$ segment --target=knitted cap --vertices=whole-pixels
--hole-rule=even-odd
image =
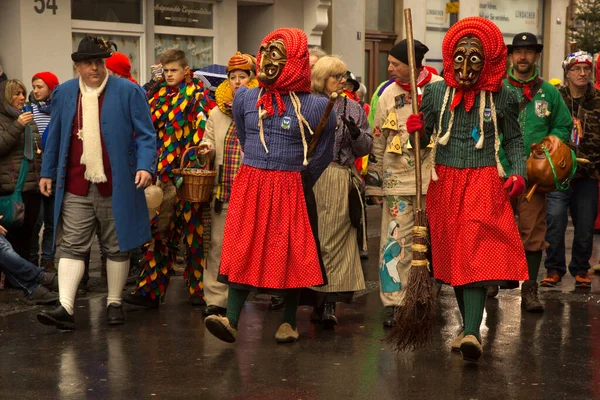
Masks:
[[[35,74],[32,78],[32,82],[37,79],[41,79],[48,87],[51,92],[53,91],[55,87],[59,85],[59,81],[57,77],[53,73],[49,72],[45,71],[47,72],[40,72]]]
[[[230,59],[227,66],[227,72],[230,72],[234,70],[239,70],[250,71],[254,70],[256,62],[256,58],[248,54],[243,54],[238,51]]]
[[[408,65],[408,54],[407,41],[408,40],[404,39],[393,46],[389,53],[389,54],[403,63]],[[422,66],[422,61],[425,55],[429,50],[429,48],[418,40],[414,40],[415,60],[416,67],[419,68]]]
[[[120,52],[114,52],[110,57],[106,59],[106,67],[114,73],[126,77],[131,77],[131,65],[130,61],[126,55]]]
[[[590,53],[583,51],[577,51],[577,52],[569,54],[565,59],[562,64],[563,69],[566,71],[576,64],[581,64],[581,63],[589,65],[591,68],[593,65],[593,57]]]

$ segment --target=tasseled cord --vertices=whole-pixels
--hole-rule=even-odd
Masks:
[[[301,113],[301,102],[295,92],[289,91],[290,97],[299,123],[299,127],[301,134],[303,146],[303,152],[304,158],[303,163],[304,167],[308,165],[307,154],[308,147],[305,134],[305,124],[312,136],[314,134],[308,122]],[[264,134],[263,120],[267,117],[267,111],[260,106],[258,112],[258,116],[259,134],[260,140],[266,152],[269,153]],[[258,97],[261,97],[263,89],[261,88]]]
[[[491,111],[491,115],[494,126],[495,140],[494,145],[495,157],[498,173],[500,177],[505,177],[506,175],[499,158],[499,154],[500,142],[495,104],[493,97],[491,92],[485,91],[480,96],[479,119],[479,132],[480,136],[475,146],[478,149],[482,149],[484,144],[484,114],[486,99],[489,96]],[[437,144],[446,146],[449,140],[454,120],[454,109],[451,112],[448,128],[443,136],[436,139],[431,153],[432,173],[432,180],[437,181],[438,177],[435,168],[435,161]],[[448,99],[453,96],[455,90],[448,87],[445,94],[439,120],[438,128],[437,132],[442,132],[442,127],[443,117],[447,107]]]

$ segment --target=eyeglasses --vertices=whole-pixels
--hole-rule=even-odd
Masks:
[[[343,74],[330,75],[330,77],[331,77],[338,81],[342,81],[341,80],[346,78],[347,73],[343,73]]]
[[[569,72],[573,72],[578,74],[582,72],[586,73],[586,74],[591,72],[592,68],[589,66],[574,66],[576,67],[571,67],[569,70]]]

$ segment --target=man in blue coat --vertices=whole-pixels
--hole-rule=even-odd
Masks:
[[[107,257],[107,278],[108,282],[107,315],[108,324],[117,325],[125,323],[121,303],[121,295],[128,275],[129,265],[129,251],[150,240],[151,236],[144,189],[151,181],[157,165],[156,138],[144,93],[138,86],[126,80],[108,76],[104,60],[112,54],[112,44],[94,36],[86,36],[80,43],[77,51],[71,56],[80,77],[67,81],[54,90],[52,120],[43,159],[40,189],[45,196],[51,195],[52,180],[56,178],[55,226],[55,245],[60,248],[59,281],[60,305],[52,311],[41,311],[36,318],[43,324],[69,330],[74,330],[74,301],[78,285],[84,273],[84,262],[98,228],[102,248]]]

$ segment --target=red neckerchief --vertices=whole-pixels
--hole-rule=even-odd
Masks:
[[[535,93],[532,92],[532,86],[538,82],[539,77],[529,82],[521,82],[512,78],[509,73],[508,78],[508,79],[512,86],[522,88],[524,89],[523,95],[530,101],[532,100]]]
[[[423,67],[421,67],[419,74],[417,78],[417,86],[419,89],[431,81],[433,75],[431,71]],[[411,85],[409,84],[402,83],[395,81],[398,86],[410,93],[411,91]],[[418,103],[420,107],[422,96],[422,90],[418,95]]]

